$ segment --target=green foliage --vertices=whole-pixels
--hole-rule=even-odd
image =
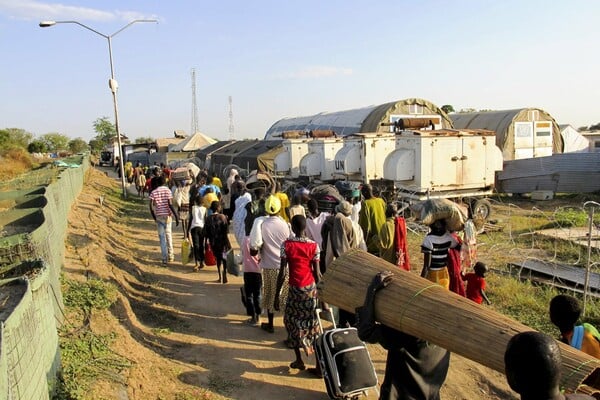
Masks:
[[[23,129],[17,128],[6,128],[0,130],[0,153],[11,149],[18,148],[27,149],[28,144],[33,138],[33,134],[28,132]]]
[[[40,139],[45,142],[48,149],[48,151],[55,152],[68,149],[69,137],[65,135],[58,133],[47,133],[42,135]]]
[[[151,137],[139,137],[135,139],[134,143],[137,144],[154,143],[155,141],[155,139]]]
[[[97,154],[98,154],[102,151],[103,151],[105,144],[101,140],[95,139],[91,139],[88,143],[90,149],[92,153]]]
[[[124,357],[114,353],[111,349],[111,345],[116,338],[116,334],[99,335],[91,331],[88,324],[81,327],[64,326],[61,331],[61,349],[62,375],[57,387],[53,400],[77,400],[89,398],[89,392],[94,382],[99,378],[125,385],[124,378],[119,374],[124,370],[131,367],[131,362]],[[89,319],[94,311],[106,309],[116,301],[117,293],[115,286],[99,279],[91,279],[85,282],[79,282],[72,280],[65,280],[64,301],[67,311],[71,314],[83,312]]]
[[[82,310],[87,314],[91,313],[93,309],[99,310],[108,308],[116,301],[117,295],[117,289],[111,284],[98,279],[90,279],[85,282],[79,282],[72,280],[66,280],[67,288],[64,297],[64,302],[67,307],[77,308]]]
[[[596,124],[589,126],[588,130],[593,131],[595,131],[600,130],[600,123],[596,123]]]
[[[33,153],[43,153],[48,152],[48,148],[46,142],[42,141],[43,140],[36,139],[29,143],[28,147],[27,148],[28,152]]]
[[[102,147],[111,143],[111,141],[116,135],[116,128],[114,124],[110,121],[108,117],[104,116],[96,119],[93,123],[94,130],[97,134],[95,139],[102,143]]]
[[[123,379],[119,374],[124,370],[131,367],[131,362],[125,358],[113,352],[110,347],[116,338],[116,334],[100,335],[95,334],[88,330],[84,330],[76,335],[61,340],[62,379],[53,400],[76,400],[89,398],[89,391],[94,381],[100,378],[112,380],[124,385]]]
[[[449,104],[445,104],[447,105],[444,105],[440,108],[446,113],[451,113],[455,112],[455,110],[453,106]]]
[[[73,153],[79,153],[84,152],[89,150],[90,146],[81,138],[77,138],[70,140],[68,143],[68,149]]]

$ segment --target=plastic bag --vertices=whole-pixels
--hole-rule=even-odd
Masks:
[[[190,243],[188,239],[184,239],[181,243],[181,254],[182,264],[185,265],[189,262],[190,250]]]

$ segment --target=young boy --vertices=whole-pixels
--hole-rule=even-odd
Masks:
[[[561,341],[574,347],[596,358],[600,358],[600,335],[594,326],[587,323],[576,326],[575,325],[580,316],[581,310],[578,300],[572,296],[564,295],[557,295],[551,300],[549,310],[551,322],[557,326],[561,333]]]
[[[559,385],[561,374],[561,355],[558,343],[549,336],[539,332],[530,331],[517,334],[509,340],[504,356],[505,366],[505,372],[509,386],[521,396],[521,400],[579,400],[594,399],[590,396],[579,394],[570,394],[564,395],[560,392]]]
[[[485,291],[486,286],[485,275],[488,270],[487,266],[482,262],[477,262],[474,266],[474,273],[468,273],[462,276],[463,281],[467,281],[466,293],[466,297],[471,300],[481,305],[484,299],[488,305],[491,303],[486,294]]]

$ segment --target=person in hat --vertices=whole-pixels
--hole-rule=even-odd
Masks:
[[[562,394],[560,388],[562,358],[559,345],[553,338],[540,332],[529,331],[519,333],[512,337],[508,342],[504,356],[505,372],[509,386],[520,395],[522,400],[535,400],[539,399],[550,400],[580,400],[593,399],[593,397],[582,394]]]
[[[255,219],[250,232],[250,251],[253,256],[260,254],[260,260],[259,264],[262,272],[263,290],[263,298],[262,309],[267,311],[268,322],[260,324],[261,329],[274,334],[274,325],[273,327],[275,298],[279,295],[280,301],[280,305],[285,309],[285,303],[288,293],[288,280],[286,274],[281,292],[277,293],[277,280],[281,259],[281,247],[285,240],[289,238],[291,234],[289,225],[278,215],[281,208],[281,202],[276,196],[270,195],[265,199],[264,206],[267,217],[259,217]]]

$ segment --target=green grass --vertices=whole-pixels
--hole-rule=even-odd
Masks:
[[[62,373],[52,400],[77,400],[89,398],[89,391],[95,381],[100,378],[124,385],[124,379],[120,373],[131,366],[131,361],[111,351],[111,345],[117,338],[115,333],[104,335],[95,334],[90,330],[89,321],[93,313],[109,308],[117,299],[117,291],[114,285],[98,279],[91,279],[85,282],[80,282],[66,279],[63,283],[64,300],[66,312],[71,318],[78,314],[84,316],[82,323],[75,325],[68,323],[61,328],[60,339]]]

